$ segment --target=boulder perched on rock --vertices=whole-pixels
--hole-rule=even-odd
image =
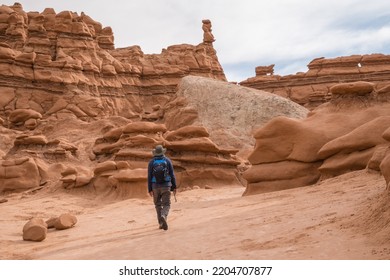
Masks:
[[[333,97],[336,97],[340,95],[351,95],[356,96],[363,95],[363,96],[371,93],[374,89],[374,84],[369,82],[357,81],[358,82],[344,83],[338,84],[331,87],[330,90],[332,94]]]
[[[30,241],[42,241],[46,238],[47,232],[47,224],[42,220],[44,219],[36,218],[32,218],[24,225],[23,230],[23,240]]]

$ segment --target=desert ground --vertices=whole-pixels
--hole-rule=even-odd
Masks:
[[[169,221],[169,229],[165,231],[158,228],[152,199],[140,199],[112,200],[80,190],[67,191],[62,188],[52,188],[7,195],[8,202],[0,204],[1,211],[0,228],[0,253],[1,259],[36,259],[47,260],[54,259],[93,260],[97,259],[130,260],[169,259],[197,260],[256,259],[284,260],[297,259],[340,260],[347,259],[378,260],[390,258],[390,238],[388,232],[389,215],[390,195],[386,189],[383,177],[378,173],[361,170],[325,180],[311,186],[242,197],[243,187],[232,187],[206,188],[200,187],[177,192],[177,203],[173,197]],[[74,228],[66,230],[49,229],[47,237],[43,242],[22,241],[22,226],[32,217],[47,219],[62,213],[71,213],[77,216],[78,221]]]

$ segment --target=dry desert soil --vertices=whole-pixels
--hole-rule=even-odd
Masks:
[[[151,199],[130,199],[113,201],[105,197],[96,197],[87,192],[54,188],[7,195],[8,202],[0,204],[0,253],[1,259],[62,259],[84,260],[106,259],[121,260],[175,259],[192,260],[257,259],[283,260],[298,259],[308,260],[313,259],[329,260],[354,259],[390,259],[389,209],[390,195],[386,189],[383,177],[379,174],[362,170],[322,181],[312,186],[242,197],[244,187],[214,188],[198,188],[177,192],[177,203],[173,198],[169,221],[169,230],[159,230],[156,221],[154,207]],[[73,228],[61,231],[49,229],[46,239],[41,242],[22,241],[22,229],[27,220],[33,217],[46,218],[68,212],[76,215],[78,222]]]

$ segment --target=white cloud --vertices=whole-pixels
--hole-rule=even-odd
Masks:
[[[162,49],[170,45],[184,43],[197,44],[202,41],[201,19],[209,18],[213,25],[213,33],[216,39],[214,44],[219,59],[229,80],[241,81],[254,75],[254,66],[274,64],[277,74],[287,74],[307,70],[306,65],[316,57],[332,57],[346,55],[372,53],[390,53],[390,1],[386,0],[367,1],[363,0],[269,0],[265,1],[255,0],[163,0],[118,0],[110,2],[101,0],[87,1],[65,0],[48,1],[38,0],[19,0],[27,11],[35,10],[41,11],[46,7],[53,7],[58,12],[64,10],[83,11],[102,24],[113,28],[116,47],[122,47],[139,44],[145,53],[160,53]],[[13,1],[5,4],[12,5]]]

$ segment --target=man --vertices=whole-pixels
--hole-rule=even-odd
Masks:
[[[176,180],[172,163],[170,159],[165,156],[166,149],[162,145],[158,145],[152,150],[153,157],[150,161],[148,165],[148,191],[150,196],[153,197],[159,225],[159,228],[166,230],[168,229],[167,219],[170,208],[171,201],[170,199],[171,195],[171,191],[176,195]]]

